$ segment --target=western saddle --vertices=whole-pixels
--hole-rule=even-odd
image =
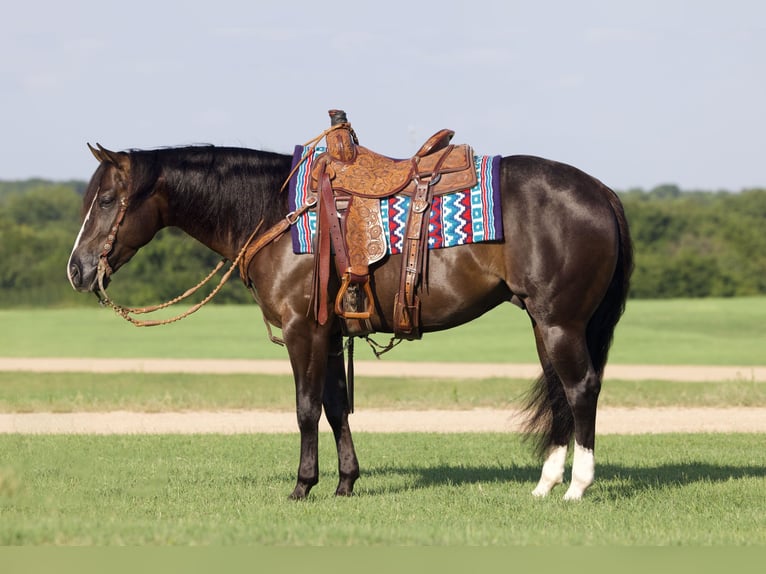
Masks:
[[[330,260],[333,254],[341,285],[335,300],[334,311],[344,322],[346,333],[351,336],[365,335],[373,331],[369,319],[375,311],[374,297],[370,284],[369,266],[383,258],[387,253],[386,232],[381,216],[380,199],[400,194],[408,195],[410,199],[402,251],[403,255],[400,285],[394,301],[393,329],[396,338],[417,339],[421,336],[419,323],[420,301],[417,292],[426,271],[429,215],[433,196],[472,188],[477,182],[472,148],[466,144],[458,145],[449,144],[455,132],[444,129],[430,137],[411,159],[394,160],[361,146],[343,110],[330,110],[331,126],[326,135],[327,151],[317,158],[311,174],[311,187],[317,198],[318,220],[315,253],[314,288],[315,313],[318,321],[324,325],[328,317],[327,307]]]

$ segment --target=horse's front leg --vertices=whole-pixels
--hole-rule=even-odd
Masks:
[[[288,351],[295,380],[297,420],[301,438],[300,459],[296,485],[290,497],[294,499],[304,499],[311,489],[318,481],[318,425],[322,410],[322,402],[329,345],[329,326],[320,326],[311,319],[303,316],[296,316],[283,324],[283,334]]]
[[[354,483],[359,478],[359,466],[354,447],[350,428],[348,423],[349,405],[343,355],[343,346],[342,335],[338,332],[331,337],[324,390],[324,402],[325,414],[334,434],[338,456],[339,481],[336,491],[336,495],[343,496],[350,496],[353,492]]]

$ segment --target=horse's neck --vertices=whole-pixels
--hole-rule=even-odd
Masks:
[[[168,189],[168,205],[174,206],[179,213],[173,213],[172,206],[169,219],[172,225],[180,229],[223,257],[233,261],[250,235],[262,221],[264,214],[264,203],[278,201],[280,197],[268,198],[255,198],[256,194],[268,193],[275,182],[288,175],[279,173],[272,177],[256,180],[248,187],[253,197],[239,197],[235,194],[225,194],[213,199],[210,190],[195,190],[205,192],[212,197],[208,205],[197,200],[191,202],[185,194],[193,193],[181,186],[181,189]],[[272,222],[263,220],[263,230]],[[277,189],[281,183],[276,183]]]

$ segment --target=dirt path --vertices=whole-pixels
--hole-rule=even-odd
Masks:
[[[61,433],[90,434],[203,433],[268,433],[297,432],[294,413],[263,411],[209,411],[154,413],[116,411],[100,413],[20,413],[0,414],[0,433],[56,434]],[[604,408],[599,410],[597,428],[599,434],[620,434],[686,432],[766,432],[766,408]],[[288,361],[130,359],[24,359],[0,358],[0,371],[133,372],[244,373],[289,374]],[[371,409],[357,412],[350,418],[354,431],[381,432],[512,432],[519,430],[523,419],[518,411],[485,409],[463,410],[392,411]],[[446,378],[535,378],[539,372],[539,365],[414,363],[379,361],[359,361],[355,363],[357,376],[400,376]],[[766,382],[766,367],[635,366],[616,365],[607,368],[605,378],[633,380],[718,381],[743,379],[755,382]],[[330,430],[323,419],[322,430]]]
[[[67,372],[136,372],[159,373],[270,374],[291,374],[288,360],[196,359],[90,359],[68,358],[0,358],[0,371]],[[502,364],[403,362],[382,360],[378,361],[355,361],[355,372],[361,376],[396,377],[400,376],[446,378],[514,378],[531,379],[537,377],[540,372],[539,364]],[[608,365],[605,372],[605,379],[692,381],[696,382],[733,380],[742,379],[755,382],[766,382],[766,366],[696,366],[638,365]]]
[[[154,434],[158,433],[197,434],[293,433],[298,431],[294,413],[265,411],[209,411],[150,413],[116,411],[95,413],[22,413],[0,414],[0,433],[47,434]],[[597,428],[598,434],[636,434],[682,432],[766,432],[766,408],[605,408],[598,411]],[[350,419],[353,430],[357,432],[519,432],[523,418],[518,411],[485,409],[464,410],[392,411],[370,409],[354,413]],[[323,418],[319,428],[328,432],[329,427]]]

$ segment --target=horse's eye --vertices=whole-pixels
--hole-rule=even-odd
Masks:
[[[103,208],[107,208],[111,206],[115,203],[116,199],[116,193],[112,190],[108,190],[104,192],[99,196],[99,206]]]

